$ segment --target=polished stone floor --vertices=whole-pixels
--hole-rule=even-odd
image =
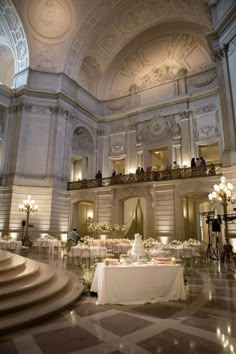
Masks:
[[[115,305],[96,306],[96,296],[84,295],[69,309],[45,321],[7,335],[0,337],[0,354],[94,354],[101,353],[118,354],[122,353],[131,354],[146,354],[150,353],[161,354],[173,353],[178,354],[216,354],[227,353],[232,354],[236,353],[236,268],[234,263],[224,264],[211,261],[195,264],[185,270],[187,282],[186,283],[187,301],[127,306]],[[60,256],[50,257],[46,255],[28,255],[32,258],[51,263],[55,266],[66,269],[74,277],[81,279],[81,270],[77,265],[73,265],[64,260]]]

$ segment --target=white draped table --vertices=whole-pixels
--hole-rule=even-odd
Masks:
[[[98,246],[93,246],[89,247],[78,245],[71,247],[71,253],[72,257],[89,258],[94,258],[96,257],[101,258],[105,258],[107,254],[107,249],[106,247]]]
[[[39,247],[39,252],[40,254],[42,252],[42,248],[46,248],[48,251],[48,253],[54,253],[54,247],[61,247],[61,241],[56,239],[37,239],[34,244],[34,245]]]
[[[122,304],[126,305],[131,304],[135,304],[154,303],[163,301],[178,300],[186,300],[186,294],[184,286],[183,271],[183,267],[179,265],[165,264],[151,265],[153,264],[123,266],[125,265],[113,266],[106,266],[102,263],[98,263],[96,269],[91,288],[91,291],[98,293],[98,297],[97,304]]]
[[[20,254],[22,246],[22,242],[20,241],[8,240],[4,240],[0,239],[0,249],[3,250],[13,251],[17,254]]]

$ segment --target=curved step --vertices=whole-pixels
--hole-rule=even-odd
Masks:
[[[24,278],[28,277],[28,276],[38,272],[41,264],[34,261],[28,259],[25,263],[23,269],[19,271],[19,269],[18,269],[1,274],[0,279],[0,286],[4,285],[2,284],[13,283]]]
[[[10,261],[13,256],[13,254],[9,252],[1,250],[0,251],[0,266],[4,263]]]
[[[41,264],[38,270],[38,272],[34,273],[31,274],[26,277],[24,277],[16,282],[4,284],[0,286],[0,299],[2,299],[6,297],[8,298],[12,296],[16,296],[18,294],[24,293],[36,288],[37,288],[50,281],[54,276],[54,271],[50,269],[47,265]]]
[[[52,298],[44,302],[31,307],[26,309],[22,309],[22,311],[18,311],[9,315],[1,316],[0,327],[0,334],[14,330],[21,327],[49,317],[50,316],[54,315],[68,307],[80,297],[83,291],[83,287],[82,284],[76,284],[74,281],[70,280],[69,284],[64,290],[57,294]]]
[[[33,290],[26,293],[22,296],[22,294],[14,297],[4,299],[0,301],[0,315],[21,309],[23,306],[25,310],[28,306],[33,306],[42,302],[50,298],[55,296],[58,292],[62,291],[68,284],[70,280],[68,276],[62,273],[56,275],[55,272],[55,277],[51,280],[50,284],[46,283],[39,288]]]
[[[18,269],[22,269],[22,268],[25,264],[26,263],[26,259],[20,256],[16,255],[13,255],[15,256],[11,258],[10,261],[2,264],[0,264],[0,276],[5,275],[3,274],[11,271],[14,271]]]

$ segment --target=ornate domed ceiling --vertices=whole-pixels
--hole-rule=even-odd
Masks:
[[[211,63],[210,52],[203,33],[212,26],[206,0],[70,0],[12,0],[18,13],[28,40],[29,52],[29,62],[31,67],[38,70],[57,72],[64,72],[96,97],[103,99],[126,94],[133,88],[145,88],[168,80],[172,80],[190,73],[195,70],[200,70]],[[0,3],[8,4],[5,0],[0,0]]]

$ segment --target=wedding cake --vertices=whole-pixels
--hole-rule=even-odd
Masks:
[[[143,245],[142,239],[142,235],[138,234],[135,234],[135,239],[132,246],[131,253],[132,256],[140,257],[141,256],[145,256],[144,243]]]

